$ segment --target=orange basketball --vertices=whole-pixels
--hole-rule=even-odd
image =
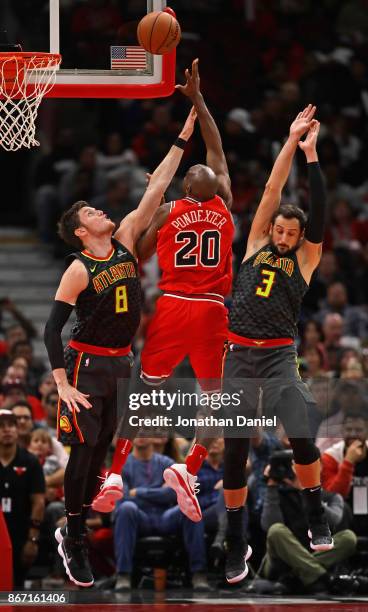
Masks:
[[[167,12],[161,11],[156,11],[148,14],[139,22],[137,30],[137,35],[140,45],[147,51],[153,54],[163,55],[171,51],[178,45],[181,37],[181,31],[179,23],[172,15]]]

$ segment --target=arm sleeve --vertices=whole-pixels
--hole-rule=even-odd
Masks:
[[[73,306],[63,301],[55,300],[48,320],[45,327],[44,336],[44,340],[52,369],[65,368],[63,345],[62,346],[61,334],[62,330],[70,315],[73,309]]]
[[[308,163],[308,173],[310,193],[310,207],[309,214],[305,230],[305,238],[310,242],[318,244],[322,242],[323,238],[326,220],[326,190],[323,176],[318,162]]]
[[[265,494],[261,517],[261,525],[263,530],[267,532],[270,527],[275,523],[283,523],[284,521],[280,505],[280,500],[279,495],[278,486],[267,486]]]

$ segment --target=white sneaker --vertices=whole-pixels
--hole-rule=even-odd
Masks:
[[[113,473],[112,472],[109,476],[107,471],[100,491],[93,500],[92,505],[93,510],[104,513],[110,513],[114,508],[116,501],[123,497],[123,484],[121,476]]]
[[[166,469],[163,474],[164,479],[167,485],[171,487],[177,494],[177,502],[184,515],[194,522],[199,522],[202,517],[201,509],[196,496],[199,491],[199,484],[197,481],[197,477],[189,473],[185,464],[174,464]]]

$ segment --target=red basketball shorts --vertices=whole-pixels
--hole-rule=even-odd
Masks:
[[[159,384],[166,378],[170,376],[177,365],[187,356],[198,380],[203,390],[218,390],[221,386],[222,359],[224,348],[224,343],[227,339],[228,321],[227,310],[223,303],[209,296],[203,299],[194,298],[176,297],[164,294],[158,301],[156,312],[148,328],[146,340],[141,356],[142,378],[145,382],[152,385]]]

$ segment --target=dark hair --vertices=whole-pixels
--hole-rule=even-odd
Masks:
[[[81,240],[74,233],[77,228],[80,227],[79,211],[84,207],[89,206],[86,201],[81,200],[74,203],[68,210],[64,212],[58,224],[58,234],[63,241],[79,250],[83,250],[84,246]]]
[[[14,401],[9,407],[9,411],[10,409],[11,411],[16,407],[24,407],[28,408],[31,414],[32,418],[33,418],[32,408],[28,401],[24,400]]]
[[[368,421],[368,414],[363,412],[363,411],[349,411],[344,414],[342,423],[345,424],[348,419],[360,419],[364,421],[366,424]]]
[[[298,207],[294,205],[288,204],[283,204],[276,210],[272,216],[271,223],[273,225],[277,217],[281,214],[284,218],[289,219],[295,218],[299,221],[301,232],[305,229],[307,218],[303,210]]]

